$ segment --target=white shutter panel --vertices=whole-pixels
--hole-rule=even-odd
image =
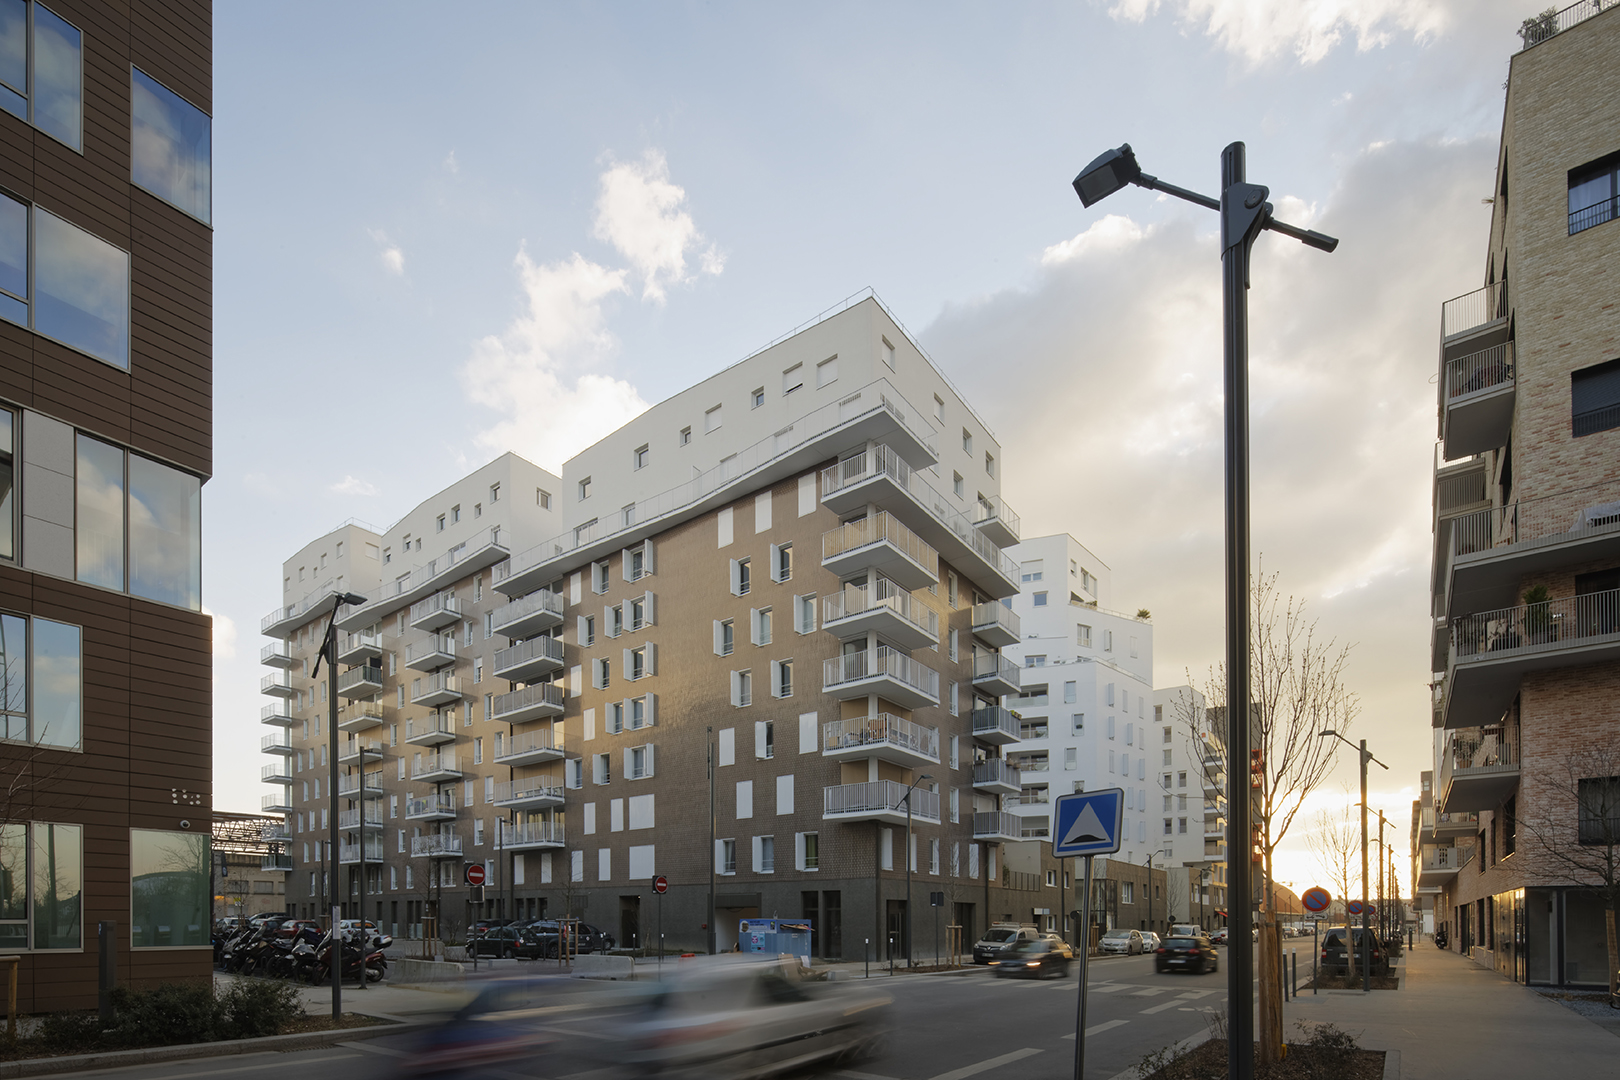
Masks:
[[[586,644],[586,616],[576,616],[576,643],[582,646]]]
[[[805,834],[801,832],[795,834],[795,849],[794,854],[796,871],[805,871]]]
[[[737,670],[730,671],[730,696],[731,704],[735,707],[740,707],[740,684],[741,686],[740,674]]]
[[[627,582],[631,581],[631,548],[625,548],[621,550],[621,575],[623,580]]]
[[[646,625],[656,625],[655,599],[655,595],[652,591],[648,591],[643,595],[644,615]]]
[[[750,607],[749,612],[750,642],[756,646],[760,644],[760,628],[759,609]]]
[[[618,722],[614,733],[619,733],[623,731],[628,719],[631,715],[631,699],[624,699],[619,704]]]
[[[762,759],[766,758],[767,741],[766,730],[768,725],[763,721],[756,721],[754,725],[755,729],[756,759]]]
[[[649,743],[645,745],[645,775],[650,777],[654,775],[655,771],[654,762],[655,748],[653,744]]]
[[[756,873],[760,871],[762,860],[762,838],[758,835],[751,837],[751,869]]]
[[[604,605],[603,610],[603,619],[602,626],[603,636],[611,638],[619,636],[615,631],[613,617],[612,619],[613,607],[610,605]]]
[[[656,643],[650,642],[645,643],[645,671],[647,675],[652,675],[656,674],[657,664],[657,647]]]
[[[655,566],[654,557],[655,545],[653,540],[649,539],[643,542],[643,571],[644,575],[653,575],[655,572]]]
[[[626,648],[622,650],[622,677],[627,680],[633,678],[632,654],[633,650]]]
[[[623,762],[623,769],[622,776],[627,779],[631,776],[631,748],[625,747],[622,752]]]
[[[576,604],[580,603],[582,590],[582,573],[577,571],[570,575],[569,583],[570,603]]]
[[[655,692],[645,695],[645,721],[648,726],[654,726],[657,722],[657,706],[658,696]]]
[[[713,651],[716,656],[723,655],[723,633],[722,622],[719,620],[713,620]]]
[[[779,582],[781,579],[779,575],[780,567],[780,545],[773,544],[769,546],[770,570],[770,576],[771,580]]]
[[[814,753],[819,750],[817,729],[818,713],[811,712],[799,716],[799,750],[800,754]]]
[[[730,583],[730,590],[733,595],[742,595],[741,590],[741,575],[739,562],[735,559],[729,560]]]
[[[755,534],[769,531],[772,526],[772,492],[768,489],[756,495],[755,500]]]

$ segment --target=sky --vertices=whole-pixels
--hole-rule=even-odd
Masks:
[[[1091,157],[1128,140],[1148,173],[1217,196],[1221,147],[1245,140],[1250,182],[1268,185],[1278,218],[1341,238],[1331,256],[1269,233],[1256,244],[1251,294],[1252,521],[1256,556],[1350,654],[1346,680],[1361,702],[1351,733],[1376,753],[1369,803],[1396,821],[1393,845],[1403,853],[1419,771],[1429,767],[1428,577],[1439,304],[1482,284],[1504,81],[1527,5],[1492,0],[1081,0],[1064,4],[328,4],[222,5],[216,10],[214,125],[216,461],[205,491],[205,605],[215,620],[215,806],[258,809],[258,618],[279,604],[281,560],[351,516],[384,529],[427,495],[509,448],[550,469],[615,426],[870,286],[898,316],[1003,442],[1004,493],[1029,536],[1069,531],[1112,566],[1116,608],[1153,612],[1157,685],[1204,681],[1223,651],[1220,276],[1216,214],[1134,187],[1086,210],[1068,185]],[[1302,888],[1321,876],[1302,845],[1311,812],[1354,799],[1356,755],[1347,752],[1280,852],[1278,878]]]

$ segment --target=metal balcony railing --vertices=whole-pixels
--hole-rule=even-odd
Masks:
[[[1458,617],[1451,623],[1451,645],[1453,661],[1478,654],[1526,648],[1581,644],[1620,633],[1620,590],[1606,590],[1572,597],[1566,597]]]
[[[380,810],[343,810],[338,813],[340,830],[354,830],[364,827],[381,827],[384,823]]]
[[[338,612],[340,620],[358,613],[375,604],[381,604],[420,588],[428,587],[438,579],[449,576],[451,570],[492,549],[497,557],[503,552],[500,526],[495,526],[476,533],[468,539],[414,569],[407,575],[379,586],[374,597],[363,607],[345,607]]]
[[[1620,480],[1609,480],[1566,492],[1520,500],[1503,507],[1493,507],[1458,516],[1452,520],[1452,546],[1454,555],[1461,556],[1495,547],[1539,541],[1560,542],[1592,535],[1620,532]]]
[[[562,822],[547,821],[512,823],[501,821],[498,833],[498,847],[513,847],[540,844],[555,844],[560,845],[564,843],[564,827]]]
[[[1463,396],[1511,383],[1514,378],[1514,343],[1509,341],[1488,349],[1459,358],[1448,363],[1446,367],[1446,385],[1448,402]]]
[[[971,625],[975,631],[992,626],[1004,627],[1013,637],[1022,638],[1020,616],[1005,604],[993,601],[973,605]]]
[[[340,796],[349,797],[358,796],[362,791],[362,783],[360,775],[348,774],[339,777],[339,784],[338,788]],[[364,774],[364,791],[373,794],[381,793],[382,787],[382,774],[380,770]]]
[[[1568,213],[1568,234],[1573,235],[1584,230],[1620,217],[1620,196],[1612,196]]]
[[[496,651],[494,655],[493,671],[498,672],[504,671],[536,659],[548,659],[560,665],[564,658],[564,646],[561,638],[549,637],[539,637]]]
[[[824,813],[831,814],[882,811],[906,812],[905,799],[908,786],[889,779],[859,783],[831,786],[824,789]],[[940,818],[940,794],[919,787],[911,790],[911,813],[915,819],[938,822]]]
[[[563,800],[565,788],[561,784],[547,781],[543,779],[530,778],[510,781],[500,781],[495,784],[495,803],[501,803],[529,799],[546,799]]]
[[[1021,837],[1023,830],[1022,820],[1019,815],[998,811],[976,812],[973,816],[973,836],[978,837]]]
[[[349,843],[342,843],[339,847],[340,855],[339,859],[340,863],[357,863],[361,861],[363,848],[365,862],[381,862],[384,858],[384,850],[380,839],[366,840],[363,844]]]
[[[286,641],[276,641],[265,645],[261,648],[260,659],[261,664],[275,664],[281,666],[292,661],[293,657],[290,646]]]
[[[865,651],[829,658],[824,661],[824,687],[830,687],[874,677],[888,677],[936,700],[939,694],[939,673],[886,646],[880,646],[876,651],[875,663],[870,661],[869,653]]]
[[[937,728],[929,727],[886,712],[874,716],[824,722],[822,730],[822,745],[824,753],[861,746],[884,745],[900,747],[934,761],[938,761],[939,736]]]
[[[1561,10],[1548,10],[1539,15],[1524,19],[1518,31],[1522,41],[1523,48],[1528,49],[1549,39],[1583,21],[1613,7],[1615,0],[1582,0]]]
[[[383,679],[381,666],[364,665],[359,667],[352,668],[340,674],[338,678],[338,689],[340,693],[363,684],[375,683],[380,685]]]
[[[434,634],[428,640],[413,642],[407,645],[405,662],[408,667],[422,658],[431,657],[441,658],[448,662],[453,662],[456,654],[455,634]]]
[[[980,501],[976,504],[973,522],[976,525],[991,519],[999,519],[1005,523],[1011,533],[1021,534],[1021,517],[1015,513],[1001,496],[994,496]]]
[[[976,785],[997,783],[1017,787],[1021,787],[1022,771],[1003,758],[993,758],[974,764],[972,775],[972,783]],[[1045,789],[1041,789],[1041,802],[1046,801]]]
[[[413,837],[411,843],[411,853],[412,857],[433,856],[460,856],[463,851],[462,837],[455,835],[432,834],[424,836]]]
[[[290,853],[266,855],[261,858],[261,872],[285,872],[294,870],[293,857]]]
[[[495,610],[492,617],[492,624],[497,632],[503,627],[541,612],[555,616],[559,620],[563,618],[565,607],[565,600],[560,596],[546,589],[542,589],[511,602]]]
[[[409,799],[406,806],[406,819],[418,818],[438,814],[455,814],[457,810],[457,799],[453,793],[442,793]]]
[[[408,621],[413,623],[428,616],[440,613],[460,619],[462,612],[459,600],[453,593],[438,593],[412,605],[409,614]]]
[[[544,729],[517,733],[511,736],[504,747],[495,756],[496,760],[542,751],[553,751],[562,749],[555,741],[553,732],[549,727]]]
[[[292,692],[291,677],[284,672],[275,672],[261,677],[260,687],[261,693]]]
[[[1519,729],[1516,725],[1492,728],[1466,728],[1454,730],[1449,736],[1447,748],[1441,759],[1440,792],[1446,792],[1452,778],[1459,770],[1481,769],[1505,766],[1519,765]]]
[[[273,734],[261,737],[261,753],[282,753],[292,751],[292,746],[286,736]]]
[[[498,719],[538,705],[548,705],[560,708],[564,707],[564,692],[560,685],[552,683],[532,684],[515,691],[495,696],[492,703],[493,718]]]
[[[290,765],[285,763],[279,763],[261,767],[261,780],[266,783],[281,784],[289,784],[293,782],[290,775],[291,771]]]
[[[1021,686],[1021,668],[999,655],[993,654],[982,654],[974,657],[973,668],[973,679],[999,677],[1015,686]]]
[[[413,760],[411,771],[413,780],[419,777],[444,772],[459,772],[457,755],[453,752],[423,755],[420,759]]]
[[[823,535],[823,560],[830,560],[849,551],[880,542],[887,542],[934,577],[938,577],[938,552],[887,511],[881,511],[876,514],[829,531]]]
[[[413,680],[411,694],[413,703],[428,697],[446,693],[460,695],[462,691],[462,683],[458,677],[445,670],[427,677]]]
[[[973,710],[971,714],[972,731],[976,735],[994,733],[998,732],[1016,739],[1021,738],[1021,722],[1009,709],[998,706]]]
[[[1426,872],[1435,872],[1461,869],[1469,860],[1463,856],[1467,853],[1471,853],[1473,848],[1461,849],[1453,847],[1443,847],[1424,852],[1421,861],[1421,871]]]
[[[823,624],[870,611],[880,607],[890,609],[903,620],[937,640],[939,636],[939,615],[935,610],[883,575],[874,572],[870,575],[871,581],[865,586],[846,585],[842,591],[823,598]]]
[[[1472,330],[1506,316],[1509,310],[1509,299],[1507,281],[1503,280],[1446,301],[1442,307],[1442,338],[1448,338]]]

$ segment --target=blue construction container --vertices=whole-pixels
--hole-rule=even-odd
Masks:
[[[741,952],[774,955],[785,954],[807,958],[811,955],[811,920],[803,919],[743,919],[739,924],[739,948]]]

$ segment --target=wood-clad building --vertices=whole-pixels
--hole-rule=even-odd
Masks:
[[[210,969],[211,625],[201,609],[200,492],[212,466],[211,10],[204,0],[137,0],[116,6],[77,0],[5,0],[0,9],[0,270],[0,796],[0,952],[21,952],[19,1009],[28,1012],[94,1005],[97,991],[98,923],[114,923],[119,981],[126,986],[207,977]]]

